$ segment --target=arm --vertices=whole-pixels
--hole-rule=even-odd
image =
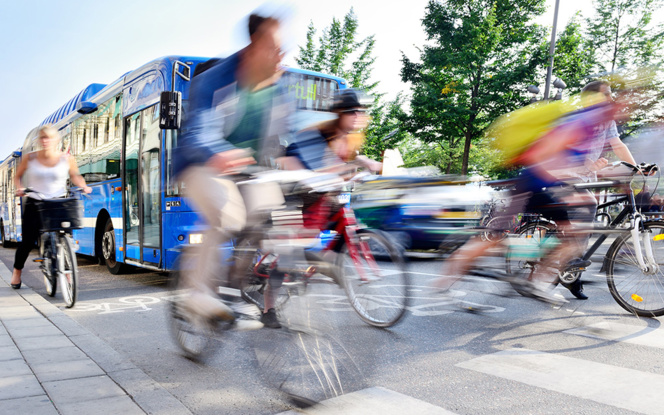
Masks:
[[[356,157],[356,160],[359,162],[366,168],[373,172],[381,172],[382,170],[383,164],[367,157],[362,155]]]
[[[609,142],[613,151],[620,160],[627,162],[636,166],[636,162],[633,157],[628,147],[617,137],[614,137],[610,139],[609,138]]]
[[[88,186],[79,171],[75,158],[71,156],[68,156],[69,168],[69,172],[70,178],[72,183],[79,187],[83,189],[83,191],[87,194],[91,193],[92,189]]]

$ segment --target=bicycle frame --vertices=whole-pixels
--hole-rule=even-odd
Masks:
[[[633,190],[628,186],[629,191],[627,195],[615,199],[615,200],[598,205],[597,210],[610,206],[625,202],[629,202],[609,225],[609,229],[615,229],[619,225],[630,215],[629,224],[629,230],[631,234],[636,258],[637,262],[644,273],[651,273],[656,272],[659,268],[654,257],[650,237],[645,233],[641,234],[644,222],[643,217],[637,207]],[[608,233],[602,233],[595,242],[586,252],[582,258],[588,261],[590,258],[608,237]],[[604,183],[591,183],[582,187],[585,189],[605,187]],[[644,249],[641,248],[640,239],[643,239]]]
[[[348,207],[343,207],[333,215],[331,221],[336,224],[334,230],[343,237],[347,245],[350,256],[357,268],[361,280],[365,282],[368,280],[360,261],[360,254],[366,259],[373,271],[378,271],[379,267],[376,263],[366,242],[362,241],[357,232],[360,229],[352,209]],[[323,250],[333,250],[338,249],[341,238],[333,238]]]

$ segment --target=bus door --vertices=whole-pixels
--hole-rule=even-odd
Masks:
[[[161,267],[161,186],[160,161],[161,145],[161,130],[159,126],[159,107],[155,105],[125,118],[124,157],[125,162],[123,203],[125,258],[132,261],[151,266]]]

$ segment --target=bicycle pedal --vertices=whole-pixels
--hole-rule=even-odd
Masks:
[[[33,262],[38,263],[44,262],[47,259],[45,258],[35,258],[34,257]]]

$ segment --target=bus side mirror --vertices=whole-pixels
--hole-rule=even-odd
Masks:
[[[159,125],[161,129],[167,129],[171,130],[180,128],[181,116],[181,92],[162,91],[161,95],[160,104],[160,118]]]

